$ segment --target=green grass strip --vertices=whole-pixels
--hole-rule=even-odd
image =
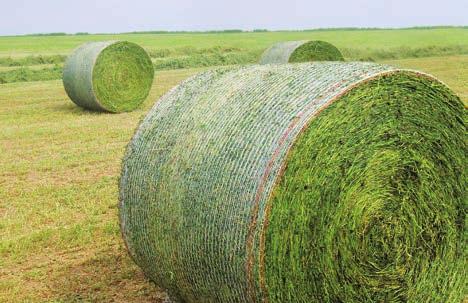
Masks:
[[[143,48],[133,43],[118,41],[110,41],[108,42],[97,42],[84,44],[80,47],[68,58],[63,71],[63,80],[64,86],[71,100],[80,106],[92,110],[115,112],[125,112],[135,110],[147,97],[153,81],[154,71],[151,60]]]
[[[175,49],[160,49],[148,50],[148,54],[154,59],[153,64],[155,70],[166,70],[187,68],[217,66],[254,63],[259,61],[262,50],[254,50],[216,47],[199,49],[191,47],[184,47]],[[431,46],[420,48],[410,48],[406,47],[383,49],[356,49],[342,48],[341,51],[348,61],[373,61],[387,59],[418,58],[433,56],[441,56],[463,54],[468,54],[468,47],[460,46]],[[61,79],[62,77],[61,67],[57,64],[55,67],[36,69],[32,72],[33,68],[27,65],[36,64],[44,64],[51,61],[56,62],[60,62],[60,56],[56,61],[52,55],[50,59],[46,56],[39,56],[35,57],[27,57],[23,59],[0,58],[0,65],[9,66],[23,66],[14,70],[0,71],[0,83],[37,81]]]
[[[6,66],[10,67],[15,66],[27,66],[31,65],[50,64],[60,64],[64,62],[67,56],[61,55],[37,55],[35,56],[29,56],[20,58],[4,57],[0,57],[0,66]]]
[[[21,82],[39,81],[56,80],[61,78],[62,74],[62,68],[59,66],[56,66],[49,68],[33,69],[25,67],[20,68],[12,70],[0,72],[0,84],[6,83]]]

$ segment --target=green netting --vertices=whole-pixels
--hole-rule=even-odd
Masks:
[[[142,122],[129,145],[123,164],[120,186],[120,219],[123,236],[132,257],[149,278],[165,289],[176,302],[459,302],[465,292],[466,258],[463,248],[465,230],[466,188],[464,111],[461,101],[442,84],[430,76],[376,64],[327,62],[286,65],[265,65],[221,69],[205,72],[187,80],[160,99]]]
[[[317,61],[345,61],[341,53],[336,47],[329,43],[324,41],[320,41],[294,41],[282,42],[275,44],[264,52],[260,60],[260,64],[295,63]]]
[[[88,42],[78,48],[70,55],[65,64],[63,74],[63,81],[66,92],[72,101],[82,107],[92,110],[115,112],[123,112],[135,110],[147,97],[153,81],[154,72],[151,60],[143,48],[133,43],[122,41]]]

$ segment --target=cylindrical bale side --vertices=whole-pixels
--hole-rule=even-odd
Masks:
[[[370,63],[349,63],[328,62],[288,65],[264,65],[221,69],[205,72],[186,80],[159,100],[142,122],[128,146],[123,163],[120,185],[120,220],[122,233],[130,254],[148,277],[167,290],[175,302],[461,302],[464,292],[464,269],[466,265],[463,241],[465,229],[466,147],[463,103],[444,85],[428,75]]]
[[[88,42],[77,48],[67,59],[63,73],[63,83],[66,91],[71,100],[79,106],[91,110],[113,112],[123,112],[135,110],[147,97],[152,84],[154,73],[152,62],[145,50],[136,44],[124,41]]]
[[[314,41],[306,41],[294,41],[280,42],[273,45],[264,52],[260,60],[260,64],[271,64],[292,63],[296,63],[318,61],[344,61],[343,55],[341,53],[335,46],[327,42],[318,40]]]

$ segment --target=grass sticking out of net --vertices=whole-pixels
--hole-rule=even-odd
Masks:
[[[154,70],[151,60],[143,48],[133,43],[109,41],[105,42],[87,43],[80,47],[70,56],[65,65],[63,75],[63,82],[70,99],[78,105],[88,109],[112,112],[125,112],[135,110],[146,98],[153,82]]]

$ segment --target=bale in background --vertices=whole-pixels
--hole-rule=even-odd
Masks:
[[[175,302],[442,302],[459,303],[464,295],[466,259],[464,248],[466,197],[466,147],[463,103],[444,85],[429,75],[368,63],[348,63],[326,62],[288,65],[249,66],[205,72],[185,81],[162,98],[142,122],[129,145],[123,164],[120,186],[120,217],[121,229],[130,254],[148,277],[167,290]]]
[[[83,44],[70,55],[65,64],[63,74],[63,83],[66,91],[71,100],[77,105],[90,110],[114,112],[114,113],[131,111],[137,108],[147,97],[153,81],[154,71],[151,60],[143,48],[133,43],[122,41],[107,41],[103,42],[93,42]]]
[[[341,53],[336,47],[329,43],[324,41],[290,41],[288,42],[281,42],[274,45],[264,52],[260,60],[260,64],[294,63],[317,61],[345,61]]]

